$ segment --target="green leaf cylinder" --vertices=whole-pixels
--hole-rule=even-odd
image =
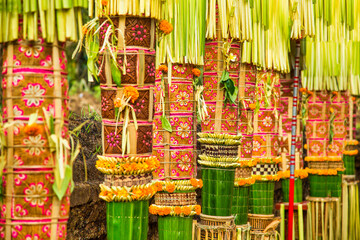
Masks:
[[[341,195],[342,185],[342,174],[332,175],[319,175],[309,174],[310,194],[311,197],[340,197]]]
[[[192,240],[192,231],[193,217],[168,216],[159,216],[158,219],[158,224],[159,240]]]
[[[345,169],[344,174],[347,175],[356,175],[355,170],[355,156],[349,155],[343,155],[343,160]]]
[[[241,187],[234,187],[233,199],[232,208],[232,213],[235,217],[235,224],[238,225],[243,225],[247,223],[248,222],[249,202],[249,197],[250,187],[248,186],[242,187],[244,186],[239,186]]]
[[[295,203],[299,203],[302,202],[302,180],[298,178],[296,178],[294,182],[294,201]],[[281,181],[282,185],[282,192],[283,202],[289,202],[289,193],[290,183],[290,179],[284,179]]]
[[[255,184],[251,185],[250,190],[249,205],[249,209],[250,213],[255,214],[262,214],[266,215],[273,214],[274,204],[274,192],[275,182],[273,181],[257,181]]]
[[[235,173],[235,169],[228,169],[212,168],[206,167],[201,170],[202,172],[203,187],[202,190],[202,213],[207,215],[218,216],[231,216],[231,211],[234,186]]]
[[[107,240],[147,240],[148,229],[149,201],[145,201],[121,202],[111,202],[107,203]]]

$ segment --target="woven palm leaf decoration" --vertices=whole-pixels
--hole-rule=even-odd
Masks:
[[[182,239],[191,240],[193,235],[193,216],[201,214],[201,208],[196,201],[196,189],[202,187],[202,180],[196,179],[197,172],[196,155],[196,127],[197,117],[196,110],[202,108],[196,104],[202,103],[200,89],[197,89],[197,84],[202,79],[205,33],[205,21],[206,1],[178,0],[162,1],[160,29],[166,24],[170,25],[172,30],[168,35],[158,35],[156,66],[155,101],[155,107],[153,129],[153,153],[160,161],[160,165],[153,174],[156,184],[160,186],[159,191],[155,196],[155,203],[150,206],[150,213],[158,216],[159,240]]]
[[[70,205],[70,195],[73,188],[72,175],[72,164],[79,150],[74,142],[69,138],[70,134],[68,130],[68,90],[65,47],[65,41],[77,41],[82,35],[81,27],[82,23],[81,8],[87,7],[87,1],[12,1],[1,1],[0,14],[1,23],[0,40],[3,44],[2,61],[3,115],[0,120],[0,159],[2,182],[2,203],[3,209],[0,222],[0,234],[2,239],[66,239],[67,231],[66,224],[69,217]]]
[[[103,154],[99,156],[96,165],[99,171],[105,173],[104,183],[100,185],[100,198],[107,202],[107,239],[147,239],[149,199],[153,197],[159,188],[152,181],[152,172],[159,168],[159,162],[157,157],[152,155],[152,129],[154,110],[155,64],[156,54],[156,38],[159,27],[158,22],[160,18],[160,1],[141,0],[131,1],[123,1],[117,0],[103,1],[90,1],[89,10],[90,16],[94,18],[83,26],[85,47],[88,57],[88,65],[89,73],[100,82],[102,107],[103,149]],[[76,50],[82,49],[81,42]]]

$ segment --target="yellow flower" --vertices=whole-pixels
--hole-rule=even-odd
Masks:
[[[231,53],[229,55],[229,59],[231,62],[235,62],[237,60],[237,56],[235,54]]]

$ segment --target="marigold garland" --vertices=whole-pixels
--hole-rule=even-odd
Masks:
[[[335,162],[342,161],[342,157],[337,156],[333,157],[329,157],[325,156],[327,157],[315,156],[307,156],[306,158],[305,156],[305,161],[312,162],[312,161],[317,162],[330,161]]]
[[[298,178],[303,179],[308,177],[308,171],[305,169],[298,169],[300,170],[295,170],[295,178]],[[280,171],[277,173],[279,178],[281,179],[285,179],[290,178],[290,171],[288,170],[286,171]]]
[[[325,170],[319,169],[314,169],[306,168],[306,169],[308,173],[308,174],[317,175],[337,175],[339,171],[344,171],[345,169],[338,168],[334,169],[323,169]]]
[[[157,158],[153,156],[149,157],[140,158],[142,157],[122,158],[117,158],[98,156],[98,160],[96,163],[96,168],[100,171],[105,174],[120,175],[137,175],[151,172],[158,168],[160,164]]]
[[[358,154],[358,150],[346,150],[348,151],[344,151],[343,154],[346,155],[353,156]]]
[[[243,178],[235,179],[234,186],[237,187],[243,187],[252,185],[256,182],[256,178],[257,177],[253,176],[249,178]]]
[[[172,216],[183,216],[181,217],[189,216],[200,215],[201,211],[201,206],[199,205],[178,206],[161,206],[153,204],[149,207],[149,210],[150,214],[154,215],[165,216],[169,215]]]
[[[111,188],[103,184],[100,184],[100,187],[101,191],[98,197],[108,202],[128,202],[140,200],[148,200],[152,197],[154,196],[157,191],[157,190],[153,183],[148,184],[140,185],[129,187],[118,187],[112,186]]]
[[[203,182],[201,179],[197,179],[193,178],[189,180],[165,181],[155,181],[154,184],[158,192],[159,191],[165,191],[171,193],[175,192],[176,191],[190,191],[194,190],[198,188],[202,188],[203,186]]]
[[[356,140],[347,140],[345,143],[345,145],[357,145],[360,143]]]

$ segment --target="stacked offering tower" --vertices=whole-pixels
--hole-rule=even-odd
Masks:
[[[88,69],[100,82],[101,90],[103,155],[98,157],[96,168],[105,174],[104,183],[100,185],[101,190],[100,198],[107,201],[107,236],[109,240],[114,239],[147,239],[149,199],[156,193],[157,187],[152,181],[152,172],[159,167],[159,161],[152,153],[152,130],[154,103],[155,69],[156,52],[157,20],[160,16],[160,1],[123,1],[112,0],[108,1],[94,1],[90,7],[90,15],[95,2],[95,18],[84,26],[82,30],[86,33],[85,42],[86,49],[88,56]]]
[[[0,170],[2,194],[1,200],[0,239],[42,239],[51,240],[66,239],[66,226],[70,209],[70,193],[73,188],[72,175],[72,164],[76,156],[75,151],[76,147],[69,142],[68,121],[68,90],[65,47],[66,40],[77,41],[81,33],[81,7],[87,7],[86,1],[65,1],[64,5],[43,4],[39,1],[32,1],[27,6],[20,1],[7,1],[1,3],[0,17],[7,20],[2,22],[0,33],[0,42],[4,43],[2,56],[3,92],[2,117],[0,117]]]
[[[158,191],[156,195],[154,204],[150,206],[150,213],[158,216],[158,231],[160,240],[191,240],[193,232],[193,216],[201,214],[201,207],[197,203],[195,190],[202,187],[202,181],[197,179],[196,148],[196,124],[197,118],[196,113],[197,105],[200,101],[201,91],[198,87],[202,74],[201,69],[203,64],[205,32],[205,12],[206,4],[205,0],[196,1],[188,0],[172,0],[163,2],[161,20],[159,24],[159,30],[156,66],[155,109],[153,128],[153,153],[160,161],[160,165],[153,174]]]

